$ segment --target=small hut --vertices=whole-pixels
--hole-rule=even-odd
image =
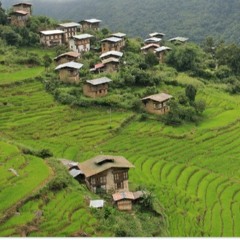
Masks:
[[[61,81],[65,82],[74,83],[78,83],[79,81],[79,69],[81,69],[83,65],[84,64],[73,62],[69,62],[67,63],[61,64],[54,69],[58,71],[59,71],[59,77]]]
[[[167,103],[173,96],[170,95],[165,93],[158,93],[160,94],[151,95],[141,99],[144,105],[144,107],[147,112],[161,115],[167,113],[170,109]]]
[[[75,52],[68,52],[64,53],[54,58],[54,60],[57,64],[58,65],[69,62],[74,61],[76,61],[80,56],[80,54]]]
[[[104,77],[100,78],[91,80],[87,80],[83,87],[83,92],[85,96],[88,96],[93,98],[105,96],[108,94],[108,83],[112,81],[112,80],[106,77]]]

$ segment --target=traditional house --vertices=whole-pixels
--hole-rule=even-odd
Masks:
[[[108,83],[112,81],[112,80],[106,77],[102,77],[102,78],[90,80],[87,80],[85,84],[83,86],[83,92],[85,96],[88,96],[94,98],[105,96],[108,94]]]
[[[64,37],[63,41],[64,43],[68,43],[69,39],[75,35],[77,35],[78,29],[80,28],[80,24],[78,23],[73,22],[69,22],[67,23],[62,23],[58,25],[58,29],[64,31]]]
[[[160,38],[154,37],[152,37],[144,40],[144,44],[147,45],[152,43],[156,44],[160,44],[160,43],[162,39]]]
[[[64,31],[60,30],[48,30],[44,31],[41,31],[40,34],[40,43],[45,46],[49,47],[61,45],[63,44]]]
[[[142,101],[144,105],[146,111],[150,113],[159,114],[159,115],[167,113],[170,109],[167,103],[172,97],[172,96],[165,93],[161,93],[153,95],[143,98],[142,97]]]
[[[18,11],[22,11],[27,12],[30,17],[32,14],[32,4],[28,3],[24,3],[22,2],[20,3],[14,4],[13,7],[13,12]]]
[[[143,196],[144,193],[141,191],[133,192],[129,192],[125,191],[127,192],[119,192],[112,194],[113,200],[116,204],[119,210],[132,210],[132,203]]]
[[[120,61],[118,58],[110,57],[111,58],[103,59],[102,62],[103,63],[105,68],[104,67],[105,72],[111,73],[117,71],[118,71],[119,67]]]
[[[161,39],[166,35],[164,33],[154,32],[155,33],[150,33],[149,35],[152,39],[152,37],[161,38]]]
[[[17,26],[18,27],[22,27],[26,26],[26,23],[30,16],[28,12],[22,10],[18,10],[10,13],[11,25]]]
[[[99,73],[104,72],[105,68],[105,65],[102,63],[98,63],[94,65],[94,68],[92,68],[91,67],[90,72],[96,73]]]
[[[188,41],[188,38],[182,37],[174,37],[176,38],[172,38],[167,41],[169,41],[176,44],[180,44],[184,43]]]
[[[57,65],[73,61],[76,61],[80,56],[80,54],[75,52],[67,52],[65,53],[64,53],[54,58],[54,60],[57,64]]]
[[[100,59],[103,60],[111,57],[119,59],[123,56],[123,53],[118,51],[110,51],[106,52],[100,55]]]
[[[93,38],[93,35],[87,34],[79,34],[81,35],[76,35],[72,37],[69,41],[69,46],[70,50],[78,53],[90,51],[90,39]]]
[[[100,25],[101,21],[102,20],[94,19],[86,19],[88,20],[83,20],[79,22],[81,25],[81,31],[83,32],[87,30],[92,30],[96,31],[99,30]]]
[[[115,37],[111,37],[101,40],[101,45],[102,53],[110,51],[121,51],[122,47],[122,42],[121,38]]]
[[[141,48],[141,51],[145,54],[147,54],[149,52],[154,52],[155,50],[156,49],[160,47],[160,45],[152,43],[149,43],[151,44],[146,45]]]
[[[105,192],[128,191],[128,173],[129,169],[135,167],[131,163],[122,156],[118,156],[100,155],[79,164],[79,169],[83,172],[85,176],[85,180],[88,187],[92,192],[97,193],[104,191]]]
[[[115,37],[121,39],[120,43],[119,43],[123,49],[124,45],[125,47],[126,34],[125,33],[117,32],[118,33],[113,33],[112,32],[111,37]]]
[[[154,51],[159,59],[159,62],[162,63],[164,62],[164,57],[166,53],[166,52],[171,50],[171,48],[165,46],[161,46],[161,47],[155,49],[155,51]]]
[[[83,65],[84,64],[72,62],[68,62],[60,65],[55,68],[55,70],[59,71],[59,77],[61,81],[71,83],[78,83],[79,81],[79,69],[81,69]]]

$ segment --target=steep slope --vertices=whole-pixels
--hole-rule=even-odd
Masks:
[[[235,41],[239,42],[238,32],[240,31],[240,17],[238,13],[240,8],[240,2],[237,0],[226,1],[222,0],[212,0],[214,1],[203,0],[199,1],[195,0],[170,0],[166,1],[162,0],[124,0],[120,1],[108,0],[69,0],[67,5],[63,0],[53,1],[42,1],[32,0],[34,7],[34,14],[39,14],[51,16],[60,20],[67,19],[71,19],[78,21],[84,18],[90,18],[95,17],[103,20],[103,25],[109,27],[113,30],[126,32],[132,36],[138,36],[145,37],[149,32],[156,31],[160,31],[166,33],[168,38],[180,35],[189,37],[194,41],[200,41],[209,35],[228,41]],[[3,7],[10,7],[14,0],[3,0]]]

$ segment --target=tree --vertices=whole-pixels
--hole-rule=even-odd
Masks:
[[[195,101],[196,93],[197,95],[197,90],[194,86],[190,84],[191,85],[188,85],[185,89],[185,94],[187,98],[188,96],[188,98],[190,102],[194,102]]]
[[[7,22],[7,16],[4,9],[2,8],[2,4],[0,0],[0,24],[5,25]]]
[[[45,70],[47,70],[50,66],[52,62],[52,60],[50,56],[46,54],[44,57],[43,56]]]
[[[145,56],[145,63],[151,67],[156,65],[160,62],[159,61],[156,56],[153,52],[148,52]]]

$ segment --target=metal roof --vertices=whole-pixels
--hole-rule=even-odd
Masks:
[[[18,10],[13,12],[12,11],[11,15],[18,14],[22,15],[26,15],[30,13],[27,12],[22,10]]]
[[[114,37],[111,37],[101,40],[101,42],[106,42],[104,41],[113,42],[115,43],[121,41],[121,38]]]
[[[87,34],[81,34],[79,35],[74,35],[73,38],[75,38],[79,40],[90,38],[95,37],[93,35]]]
[[[67,52],[65,53],[64,53],[54,58],[54,60],[56,60],[62,57],[66,56],[75,57],[73,58],[77,58],[81,55],[79,53],[73,52]]]
[[[81,25],[79,23],[71,22],[66,22],[68,23],[63,23],[59,24],[59,26],[64,27],[78,27]]]
[[[151,95],[141,99],[144,100],[150,100],[148,99],[158,102],[163,102],[172,98],[174,96],[164,93],[158,93],[160,94]]]
[[[97,174],[111,168],[134,168],[134,165],[127,160],[127,159],[122,156],[116,156],[104,155],[100,155],[81,163],[79,163],[79,167],[83,172],[86,177],[89,177]],[[97,164],[96,161],[101,161],[101,164]],[[114,161],[106,161],[109,160],[109,159]]]
[[[103,65],[104,64],[112,62],[119,63],[119,59],[112,57],[109,58],[105,59],[102,60]]]
[[[83,172],[81,170],[77,169],[71,169],[69,172],[70,175],[75,178],[76,177],[81,174],[83,174]]]
[[[119,192],[112,194],[112,196],[114,201],[118,201],[123,199],[127,199],[134,200],[134,196],[132,192]]]
[[[93,18],[94,19],[90,19],[82,20],[81,22],[95,23],[98,23],[103,22],[101,20]]]
[[[154,32],[155,33],[150,33],[149,36],[151,37],[162,36],[162,37],[166,35],[164,33]]]
[[[146,45],[141,48],[141,50],[145,50],[152,47],[159,48],[160,46],[159,45],[154,43],[149,43],[151,44]]]
[[[72,61],[73,62],[69,62],[62,64],[61,64],[54,69],[57,70],[64,68],[69,68],[80,69],[83,65],[84,64],[74,62]]]
[[[154,43],[159,42],[162,40],[161,38],[151,37],[152,38],[145,39],[144,42],[156,42]]]
[[[24,2],[20,2],[20,3],[15,4],[12,6],[25,5],[32,6],[32,4]]]
[[[167,41],[171,41],[169,42],[173,41],[176,41],[185,42],[190,38],[180,37],[174,37],[176,38],[172,38]]]
[[[123,55],[123,53],[118,51],[109,51],[107,52],[106,52],[102,54],[101,54],[100,58],[103,58],[110,55],[113,55],[118,57],[122,57]]]
[[[112,80],[106,77],[104,77],[100,78],[91,80],[87,80],[86,82],[91,84],[92,85],[99,85],[104,83],[108,83],[112,81]]]
[[[102,208],[104,206],[104,202],[106,201],[103,200],[90,200],[90,202],[89,207],[96,208]]]
[[[144,195],[144,192],[142,191],[130,192],[124,191],[126,192],[119,192],[112,194],[113,200],[115,201],[119,201],[125,199],[135,200],[138,199]]]
[[[49,35],[58,34],[62,34],[65,32],[61,30],[47,30],[45,31],[40,31],[40,33],[42,33],[44,35]]]
[[[118,32],[116,33],[112,33],[111,36],[121,38],[125,37],[127,35],[124,33]]]
[[[165,46],[161,46],[161,47],[155,49],[155,52],[160,52],[168,50],[171,50],[171,48]]]

